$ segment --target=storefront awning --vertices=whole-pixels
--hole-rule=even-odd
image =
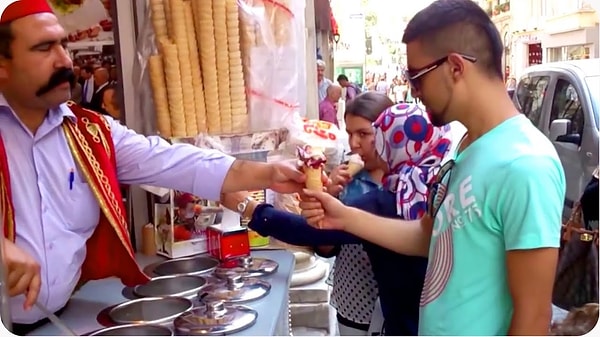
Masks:
[[[330,19],[331,31],[332,35],[336,36],[337,34],[339,37],[339,28],[336,20],[333,14],[333,11],[330,11]]]

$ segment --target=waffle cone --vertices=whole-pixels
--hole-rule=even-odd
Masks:
[[[156,114],[157,128],[161,136],[168,138],[171,137],[171,131],[170,114],[168,106],[168,98],[164,74],[162,57],[159,55],[153,55],[148,58],[149,75],[153,93],[153,97]]]
[[[185,16],[185,24],[190,61],[190,73],[192,77],[192,86],[194,93],[194,101],[197,129],[198,133],[203,133],[207,131],[206,120],[206,111],[202,76],[200,68],[200,58],[198,48],[194,23],[192,3],[189,1],[184,2]]]
[[[156,38],[159,39],[168,36],[167,23],[166,15],[163,0],[151,0],[150,3],[151,15],[152,23],[154,30]]]
[[[363,169],[364,165],[360,164],[362,163],[350,162],[348,165],[348,171],[350,175],[351,176],[353,177],[354,176]]]
[[[205,119],[206,123],[206,131],[213,134],[221,132],[219,113],[220,115],[218,83],[218,73],[216,67],[216,51],[215,30],[213,16],[213,1],[201,0],[191,0],[196,34],[196,42],[199,52],[200,66],[204,92]]]
[[[305,172],[307,178],[305,184],[307,189],[314,191],[322,191],[323,189],[322,174],[322,168],[312,168],[304,166],[304,174]]]

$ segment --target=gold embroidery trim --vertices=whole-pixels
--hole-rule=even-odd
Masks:
[[[8,221],[3,225],[8,227],[8,239],[14,242],[15,240],[15,231],[13,214],[13,210],[10,205],[10,201],[8,195],[8,190],[7,186],[5,182],[5,178],[3,173],[0,173],[0,188],[2,192],[2,196],[1,197],[0,202],[3,206],[3,212],[2,216],[6,215],[7,219],[2,219]],[[2,228],[3,233],[5,228]]]
[[[109,159],[111,156],[111,151],[107,141],[104,134],[101,130],[98,124],[94,123],[91,122],[88,118],[84,117],[80,120],[86,125],[86,129],[88,133],[92,136],[92,140],[97,143],[101,143],[105,150],[108,155]]]
[[[85,138],[76,125],[69,121],[62,124],[71,151],[86,180],[90,186],[99,203],[101,209],[116,232],[123,245],[125,246],[129,254],[133,257],[133,253],[128,242],[119,229],[118,224],[121,224],[124,229],[127,229],[127,223],[119,210],[119,203],[123,200],[117,200],[108,181],[108,179],[100,167],[99,163],[95,157]],[[95,183],[79,152],[76,143],[80,146],[93,171],[98,180],[99,184]],[[98,185],[100,185],[110,204],[108,205],[100,190]],[[113,209],[113,212],[110,211],[109,206]],[[116,214],[118,218],[113,215]]]

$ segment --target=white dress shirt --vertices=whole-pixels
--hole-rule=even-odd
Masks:
[[[86,255],[86,242],[98,224],[100,211],[98,203],[73,158],[61,127],[64,118],[76,119],[74,113],[64,104],[58,108],[50,111],[35,135],[26,128],[8,105],[4,97],[0,93],[0,131],[7,153],[16,226],[16,244],[30,254],[41,266],[42,285],[38,301],[52,311],[62,308],[68,301],[80,277],[80,270]],[[144,184],[186,191],[207,199],[218,200],[223,182],[234,158],[214,150],[203,150],[187,144],[172,145],[157,136],[146,137],[138,134],[106,116],[110,124],[116,155],[118,179],[124,184]],[[24,296],[11,297],[11,309],[14,322],[29,324],[46,317],[35,307],[26,313],[23,309]],[[72,169],[75,173],[75,181],[71,190],[69,182],[69,173]]]
[[[89,103],[90,103],[94,94],[94,78],[92,75],[90,78],[85,81],[83,86],[82,87],[82,102]]]

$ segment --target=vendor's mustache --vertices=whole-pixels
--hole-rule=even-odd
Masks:
[[[41,88],[36,92],[36,96],[41,96],[49,92],[58,86],[66,82],[67,82],[72,86],[75,84],[76,78],[75,74],[71,68],[61,68],[54,73],[50,78],[47,84]]]

